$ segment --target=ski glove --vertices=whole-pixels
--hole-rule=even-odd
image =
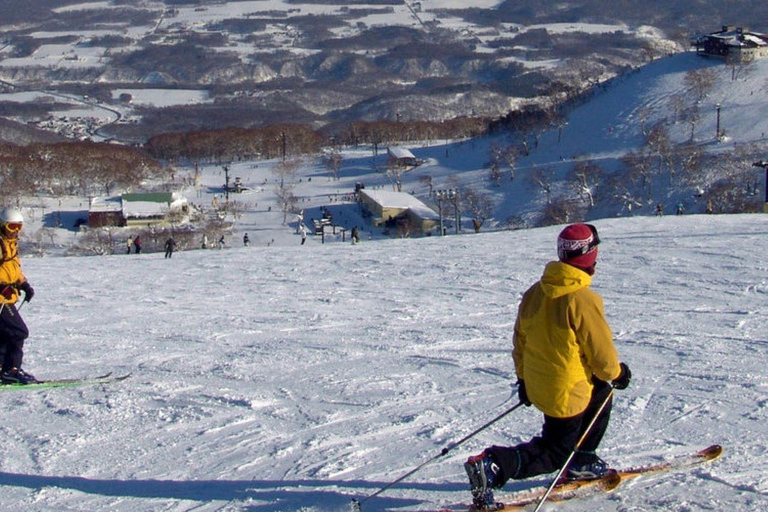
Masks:
[[[620,390],[626,389],[629,385],[631,378],[632,374],[629,368],[624,362],[620,363],[621,372],[619,376],[614,380],[612,382],[614,388]]]
[[[527,395],[526,387],[525,386],[525,382],[521,379],[517,381],[518,389],[518,394],[519,400],[524,406],[528,407],[532,405]]]
[[[20,290],[24,291],[25,295],[24,301],[27,302],[31,301],[35,293],[33,288],[28,282],[28,281],[23,282],[19,287]]]

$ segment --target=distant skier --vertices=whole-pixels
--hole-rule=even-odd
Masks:
[[[141,235],[137,235],[134,240],[133,242],[136,254],[140,254],[141,252],[142,244],[140,236]]]
[[[540,280],[526,291],[519,306],[514,332],[512,353],[518,384],[519,401],[526,406],[533,404],[544,413],[544,423],[541,436],[513,447],[491,446],[478,455],[469,458],[465,466],[471,485],[474,507],[479,510],[488,510],[494,507],[493,488],[501,488],[508,479],[523,479],[561,469],[574,449],[578,448],[564,475],[568,479],[596,479],[608,473],[609,467],[595,452],[608,426],[613,388],[624,389],[629,385],[631,373],[626,364],[619,362],[611,331],[604,316],[602,298],[589,288],[594,272],[600,241],[595,226],[584,224],[572,224],[560,233],[557,244],[559,261],[548,263]],[[594,419],[594,424],[587,434],[586,429]]]
[[[659,203],[656,206],[655,215],[658,216],[663,216],[663,204]]]
[[[166,240],[165,245],[165,258],[171,259],[169,258],[171,258],[176,245],[175,240],[171,237],[170,237]]]
[[[677,215],[683,215],[684,211],[685,210],[684,205],[681,200],[681,202],[678,202],[676,212]]]
[[[25,303],[34,297],[34,290],[22,272],[18,250],[18,237],[23,226],[23,218],[21,212],[13,207],[0,211],[0,250],[2,257],[0,264],[0,361],[2,365],[0,372],[0,383],[5,384],[26,384],[38,382],[35,377],[22,369],[24,343],[29,334],[28,328],[15,305],[19,298],[19,292],[23,290]]]
[[[301,245],[304,245],[307,237],[307,231],[304,225],[302,224],[300,229],[301,233]]]
[[[128,254],[132,253],[131,252],[131,248],[133,244],[133,240],[131,236],[129,236],[126,241],[127,253]]]
[[[202,244],[201,248],[203,249],[207,249],[208,247],[208,238],[206,234],[203,234],[202,240]]]
[[[245,247],[248,247],[250,244],[250,239],[248,233],[245,233],[245,234],[243,238],[243,243]]]
[[[351,232],[351,236],[352,244],[354,245],[359,243],[359,236],[358,227],[354,226]]]
[[[221,249],[226,245],[225,237],[226,236],[222,235],[219,240],[218,243],[218,248]]]

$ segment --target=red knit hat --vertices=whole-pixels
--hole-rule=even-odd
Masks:
[[[579,223],[570,225],[563,229],[559,235],[557,241],[558,255],[560,261],[585,270],[594,267],[598,253],[597,246],[600,242],[596,227],[590,224],[583,224]]]

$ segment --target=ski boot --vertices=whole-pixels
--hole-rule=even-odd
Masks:
[[[36,378],[32,375],[19,368],[10,368],[12,369],[0,371],[0,384],[29,384],[38,382]]]
[[[499,466],[483,451],[480,455],[470,457],[464,465],[465,469],[469,478],[471,490],[473,497],[473,510],[482,511],[491,511],[500,509],[502,505],[495,502],[492,489],[496,483],[499,470]]]
[[[607,466],[609,465],[593,452],[578,451],[573,461],[569,466],[564,477],[565,481],[588,480],[593,480],[602,478],[608,475],[614,471]]]

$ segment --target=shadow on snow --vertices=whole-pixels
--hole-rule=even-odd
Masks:
[[[173,480],[104,480],[70,476],[53,476],[29,475],[0,472],[0,486],[9,486],[33,489],[56,488],[72,490],[95,495],[136,498],[203,501],[254,501],[243,510],[277,511],[297,510],[307,507],[325,510],[349,510],[352,499],[364,500],[387,484],[378,482],[299,480],[288,481],[202,480],[179,481]],[[424,500],[378,496],[363,507],[366,512],[378,511],[401,507],[417,505]],[[397,487],[425,491],[465,491],[468,487],[463,483],[434,484],[424,483],[403,483]],[[322,489],[329,487],[359,490],[347,494],[342,490]]]

